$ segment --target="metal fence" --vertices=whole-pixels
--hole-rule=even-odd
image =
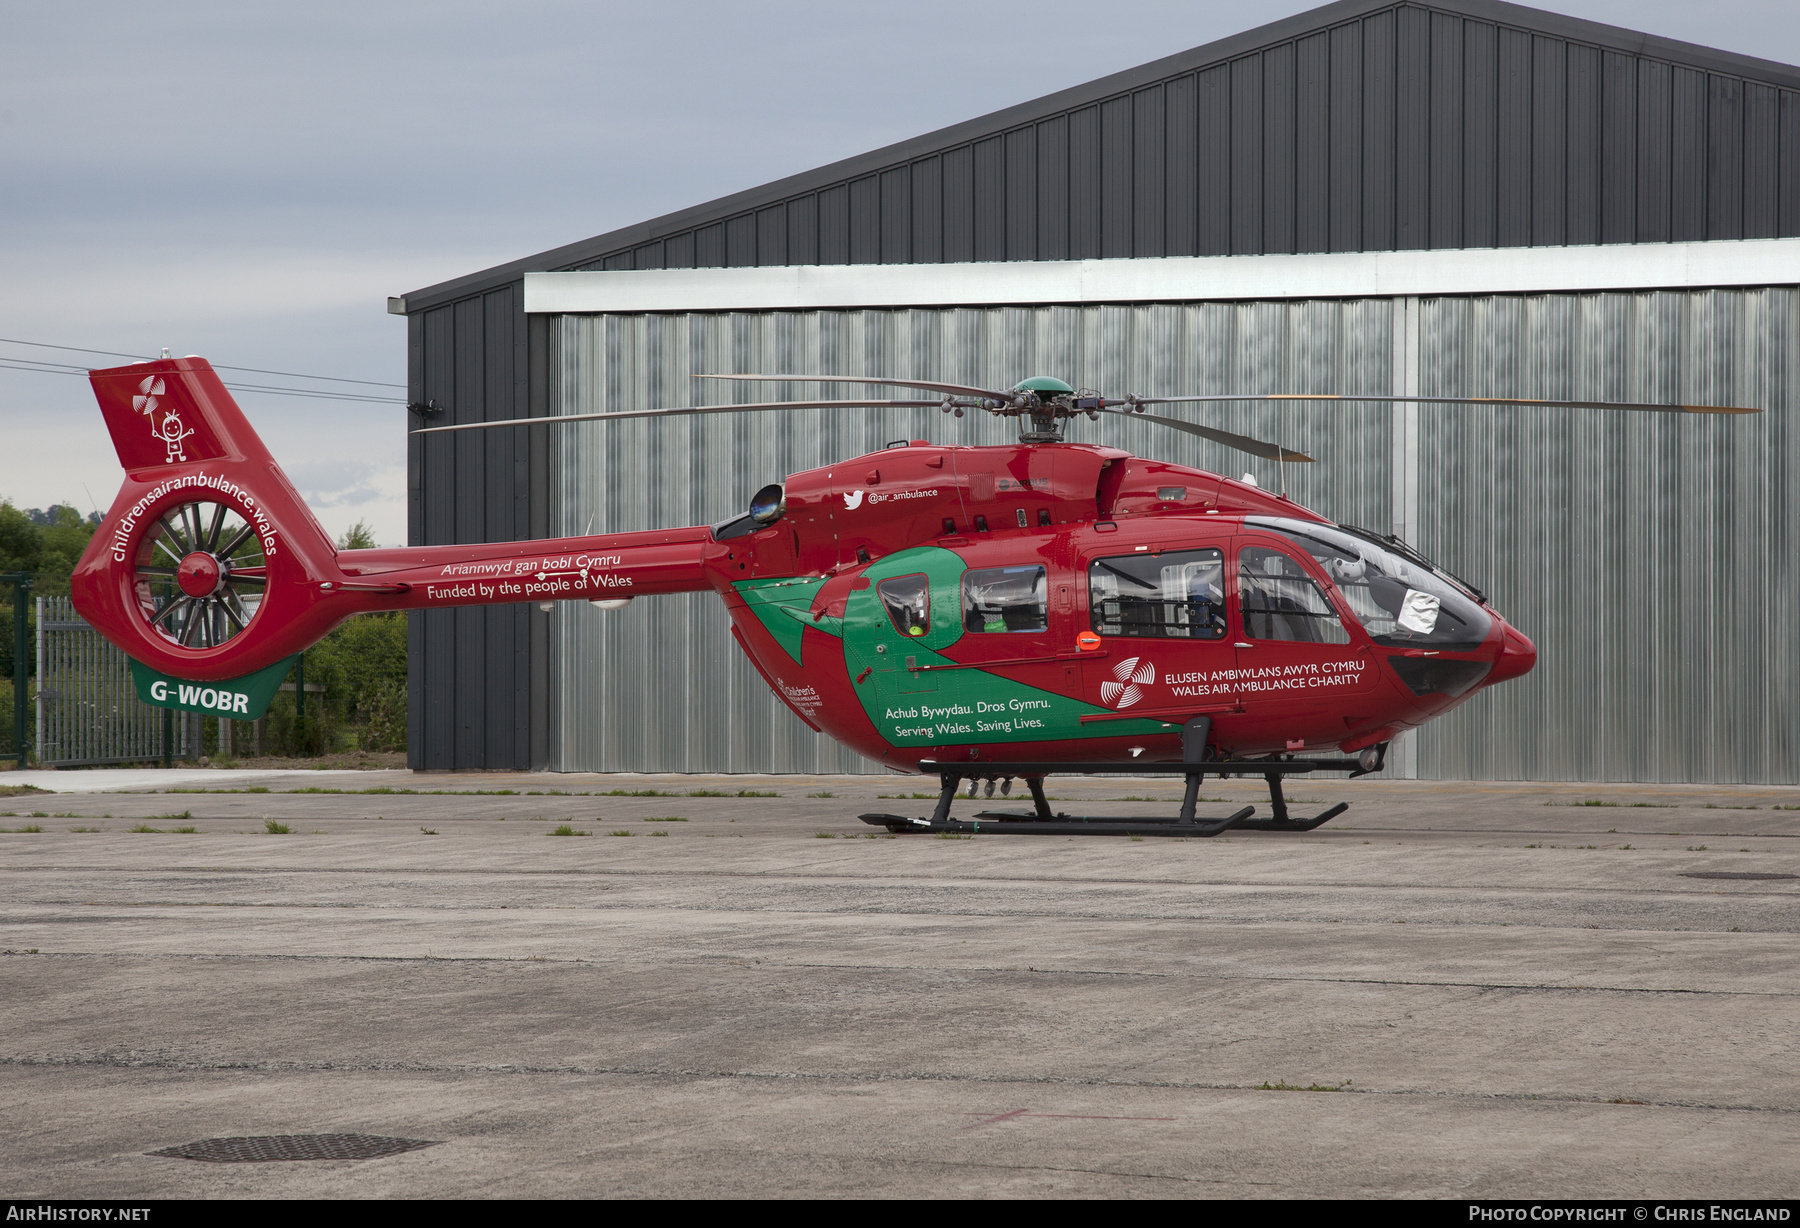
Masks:
[[[192,713],[169,713],[141,702],[135,694],[126,655],[103,638],[76,613],[68,597],[36,598],[39,686],[36,705],[36,759],[43,766],[79,766],[139,762],[165,756],[165,715],[172,717],[168,750],[175,758],[192,758],[197,752],[201,717]]]

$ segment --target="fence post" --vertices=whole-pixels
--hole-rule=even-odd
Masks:
[[[35,599],[36,619],[36,650],[34,658],[35,674],[38,683],[35,704],[35,744],[37,761],[41,767],[44,761],[45,737],[45,699],[43,686],[46,643],[45,634],[46,599],[40,596]]]
[[[31,585],[30,573],[15,572],[0,574],[0,579],[11,583],[13,587],[14,637],[14,755],[19,769],[24,769],[28,761],[26,734],[27,657],[29,645],[25,596]]]

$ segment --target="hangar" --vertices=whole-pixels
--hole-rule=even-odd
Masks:
[[[1223,408],[1204,420],[1306,450],[1320,464],[1248,467],[1328,517],[1398,534],[1479,586],[1541,649],[1535,673],[1487,693],[1396,747],[1389,774],[1428,778],[1800,782],[1799,434],[1790,417],[1800,398],[1800,69],[1490,0],[1344,1],[879,150],[389,300],[407,319],[412,426],[738,400],[746,387],[690,380],[700,371],[773,371],[951,379],[998,386],[1046,373],[1114,395],[1300,391],[1658,400],[1757,405],[1754,419],[1344,404]],[[872,767],[793,718],[734,647],[722,607],[698,594],[602,612],[581,602],[412,613],[409,753],[416,768],[837,772]],[[492,541],[720,522],[766,482],[907,438],[998,444],[1008,426],[915,411],[802,413],[507,428],[409,439],[410,542]],[[1072,436],[1217,471],[1242,472],[1246,458],[1144,422],[1100,422]],[[811,391],[770,384],[767,400]]]

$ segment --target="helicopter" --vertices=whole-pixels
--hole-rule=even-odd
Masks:
[[[734,638],[774,694],[803,723],[893,770],[937,775],[941,792],[930,818],[865,813],[863,821],[895,831],[1212,836],[1231,829],[1309,831],[1348,809],[1344,802],[1308,819],[1289,814],[1281,784],[1294,773],[1381,771],[1392,739],[1533,668],[1537,649],[1473,587],[1395,537],[1335,522],[1255,483],[1065,438],[1069,423],[1111,416],[1160,424],[1269,461],[1311,464],[1304,452],[1150,410],[1157,406],[1253,401],[1349,400],[1739,414],[1758,411],[1728,406],[1424,396],[1233,394],[1109,398],[1042,375],[1000,390],[931,380],[811,374],[718,374],[697,379],[876,386],[930,393],[925,399],[817,399],[599,412],[418,428],[420,434],[612,419],[823,409],[907,408],[1017,419],[1018,444],[970,447],[912,438],[763,486],[742,513],[716,524],[521,542],[340,550],[329,540],[205,358],[187,356],[89,372],[127,479],[72,576],[76,609],[127,656],[145,702],[249,720],[261,714],[296,655],[359,612],[584,600],[606,610],[658,595],[711,590],[725,602]],[[1180,775],[1187,785],[1179,816],[1115,819],[1052,813],[1041,782],[1054,771]],[[1206,775],[1264,777],[1272,815],[1197,816],[1197,788]],[[1033,809],[950,816],[960,785],[1008,795],[1015,779],[1028,787]]]

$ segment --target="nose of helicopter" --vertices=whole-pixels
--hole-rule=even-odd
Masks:
[[[1490,686],[1528,673],[1536,665],[1537,651],[1531,640],[1509,624],[1504,626],[1504,635],[1499,654],[1484,683]]]

